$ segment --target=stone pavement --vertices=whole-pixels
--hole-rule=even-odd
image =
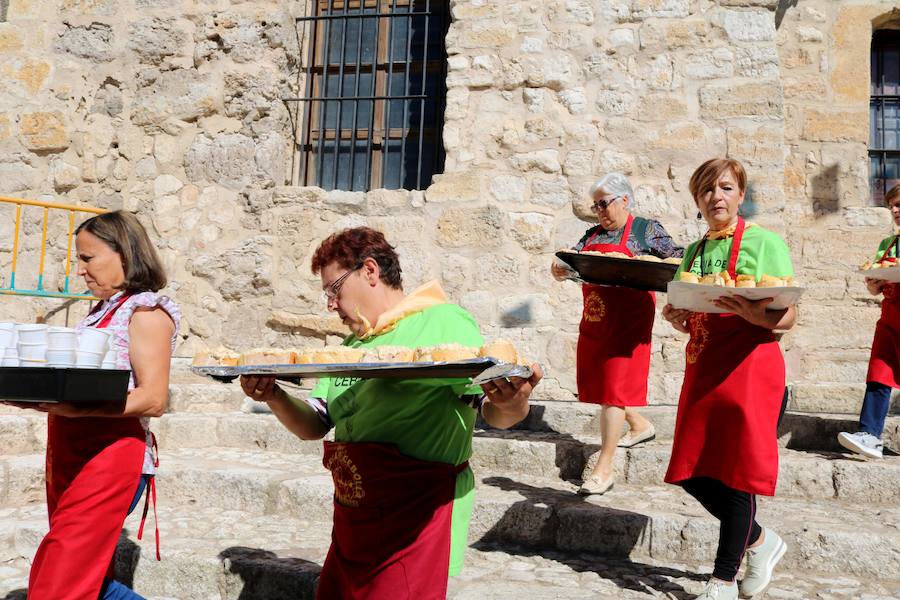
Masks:
[[[645,412],[657,423],[658,441],[619,454],[617,487],[604,497],[583,498],[574,493],[579,479],[598,452],[594,408],[566,402],[537,402],[530,417],[515,431],[478,430],[473,444],[477,494],[464,573],[450,582],[449,599],[654,598],[689,598],[701,588],[711,568],[718,527],[694,500],[673,486],[661,485],[674,423],[674,407],[651,407]],[[266,600],[311,598],[330,537],[331,481],[321,464],[321,443],[301,442],[286,432],[271,415],[255,411],[236,386],[210,383],[181,374],[174,379],[170,412],[154,424],[162,449],[159,491],[163,562],[153,560],[153,528],[141,542],[134,538],[139,516],[130,516],[120,546],[119,574],[150,599]],[[760,499],[759,521],[781,533],[790,546],[766,598],[883,599],[900,597],[900,458],[893,456],[878,462],[860,461],[835,452],[834,431],[847,426],[848,416],[790,413],[779,432],[782,445],[778,496]],[[0,425],[0,600],[23,597],[30,560],[46,528],[42,476],[45,423],[40,415],[2,407]],[[899,419],[891,417],[889,431],[896,436]]]

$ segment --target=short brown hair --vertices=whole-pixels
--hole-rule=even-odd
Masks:
[[[312,258],[311,266],[313,274],[318,275],[323,268],[332,263],[336,263],[343,268],[348,269],[358,268],[366,258],[372,258],[378,263],[380,270],[380,279],[387,285],[395,289],[402,289],[402,275],[398,256],[393,246],[388,243],[383,233],[368,227],[347,228],[326,238],[317,248]]]
[[[900,196],[900,184],[898,184],[893,187],[885,194],[884,201],[885,205],[889,207],[892,201]]]
[[[81,223],[75,231],[76,235],[85,231],[100,239],[121,256],[125,277],[125,281],[122,287],[125,291],[132,293],[147,291],[155,292],[166,286],[167,278],[157,253],[144,227],[132,212],[117,210],[95,216]]]
[[[706,161],[695,170],[690,179],[689,188],[696,204],[701,196],[715,189],[717,181],[725,171],[730,169],[734,176],[741,192],[746,190],[747,175],[745,169],[739,161],[727,158],[714,158]]]

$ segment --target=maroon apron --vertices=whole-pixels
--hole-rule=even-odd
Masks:
[[[124,521],[135,494],[144,462],[146,447],[145,431],[137,417],[121,418],[88,417],[71,418],[50,414],[48,418],[48,438],[46,458],[46,485],[50,530],[43,539],[35,556],[30,573],[28,595],[29,600],[92,600],[98,597],[104,579],[112,576],[114,554]],[[129,296],[125,295],[96,327],[105,329],[115,312]]]
[[[883,298],[881,306],[881,316],[876,325],[866,380],[868,382],[876,382],[894,388],[900,387],[900,325],[900,284],[889,284],[883,287]],[[896,235],[894,240],[886,249],[880,260],[886,260],[892,246],[900,245]]]
[[[579,402],[625,407],[630,406],[646,406],[651,349],[652,328],[655,315],[655,293],[620,287],[583,284],[583,314],[579,329],[576,375]],[[621,252],[629,256],[634,256],[626,246],[634,218],[629,215],[619,244],[594,244],[592,236],[581,251]]]
[[[317,594],[318,600],[444,600],[446,596],[450,555],[451,521],[457,475],[468,467],[468,462],[458,465],[418,460],[403,455],[392,445],[380,443],[339,443],[326,441],[323,463],[332,473],[335,491],[332,542],[320,576]]]
[[[711,477],[732,488],[755,494],[774,495],[778,470],[777,424],[784,393],[785,369],[782,353],[772,331],[752,324],[734,314],[693,313],[689,320],[690,339],[687,346],[685,376],[678,407],[672,453],[665,481],[672,484],[696,477]],[[736,266],[745,224],[740,218],[732,244],[728,270],[732,278],[736,280]],[[692,265],[697,252],[686,265]]]

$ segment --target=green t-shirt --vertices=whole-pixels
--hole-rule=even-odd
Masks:
[[[744,231],[736,267],[736,274],[754,275],[758,282],[763,274],[775,277],[786,277],[794,275],[788,247],[780,236],[757,225],[750,225]],[[702,240],[694,241],[685,251],[684,258],[675,275],[676,282],[681,272],[687,270],[699,275],[710,274],[728,270],[733,237],[725,239],[707,240],[702,255],[698,253],[692,265],[685,264],[691,259]]]
[[[327,378],[320,380],[310,395],[327,401],[328,414],[335,427],[335,440],[341,442],[376,442],[393,444],[403,454],[412,458],[458,465],[469,459],[472,449],[472,438],[476,414],[475,409],[459,400],[461,395],[481,394],[480,387],[471,387],[469,379],[417,379],[413,380],[379,379]],[[448,303],[433,306],[404,318],[389,332],[363,340],[350,336],[343,344],[351,347],[400,346],[411,348],[455,343],[476,349],[484,343],[474,318],[458,305]],[[457,575],[461,569],[474,500],[474,476],[470,468],[458,474],[452,514],[450,575]]]
[[[893,243],[897,240],[897,236],[892,235],[882,240],[879,245],[878,250],[874,258],[875,261],[880,260],[886,249],[890,246],[890,249],[886,257],[893,257],[897,258],[897,244]]]

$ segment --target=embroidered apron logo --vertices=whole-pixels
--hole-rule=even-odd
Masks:
[[[606,311],[605,304],[598,293],[591,292],[584,304],[584,320],[592,322],[599,322],[604,318]]]
[[[357,467],[350,458],[344,448],[338,446],[325,465],[332,473],[335,497],[343,506],[358,507],[361,499],[365,496],[362,478]]]
[[[689,328],[691,332],[691,338],[686,350],[686,356],[688,364],[695,364],[706,345],[710,333],[704,324],[706,317],[706,313],[693,313],[690,318],[689,324]]]

